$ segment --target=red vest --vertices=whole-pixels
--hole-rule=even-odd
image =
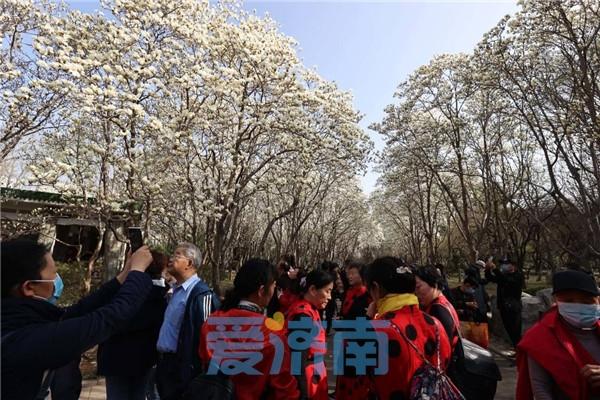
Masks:
[[[528,368],[528,357],[532,358],[546,370],[560,389],[572,400],[584,400],[588,398],[589,387],[579,372],[587,364],[598,364],[599,360],[594,360],[569,331],[564,322],[560,319],[557,308],[553,307],[545,315],[542,320],[528,330],[518,345],[517,350],[517,359],[518,375],[516,400],[532,400],[533,396]],[[598,322],[596,332],[600,335],[600,322]]]
[[[436,326],[439,333],[439,343],[440,363],[443,369],[447,367],[451,353],[450,343],[442,325],[438,320],[422,312],[417,305],[403,307],[398,310],[378,315],[377,319],[384,319],[391,320],[420,351],[433,365],[437,365],[438,358],[435,349]],[[424,363],[415,351],[393,327],[386,328],[377,328],[377,331],[385,332],[388,337],[388,349],[384,349],[389,353],[389,369],[387,374],[373,376],[373,382],[374,390],[380,399],[403,398],[408,398],[410,394],[410,384],[415,371]]]
[[[459,335],[460,321],[457,313],[454,307],[448,299],[442,294],[441,294],[430,304],[423,310],[428,314],[435,303],[442,306],[449,311],[455,326],[453,337],[449,338],[451,343],[451,345],[453,352],[459,340]]]
[[[354,302],[354,299],[367,293],[367,288],[363,284],[359,286],[351,287],[346,291],[344,299],[342,306],[342,315],[346,317],[350,311]]]
[[[313,339],[313,343],[308,349],[308,362],[305,368],[306,385],[309,399],[328,400],[328,392],[327,373],[324,360],[316,363],[310,360],[314,360],[316,355],[322,354],[326,354],[326,336],[325,331],[322,326],[319,312],[315,307],[304,299],[300,299],[291,305],[286,316],[286,321],[289,321],[300,315],[304,315],[319,324],[319,332]]]
[[[215,311],[202,326],[199,353],[204,365],[207,366],[214,352],[208,348],[207,334],[217,331],[218,325],[210,323],[212,318],[231,317],[232,324],[236,317],[255,318],[260,318],[262,322],[259,327],[263,343],[262,349],[257,351],[262,352],[262,359],[252,367],[262,373],[259,375],[237,374],[230,377],[234,385],[237,400],[252,400],[262,398],[264,393],[268,393],[267,398],[284,400],[300,398],[296,379],[291,375],[290,370],[289,350],[287,346],[287,338],[283,335],[283,331],[271,331],[265,325],[265,318],[262,314],[234,308],[227,311]],[[275,347],[269,340],[270,334],[277,335],[283,344],[284,352],[279,373],[271,375],[271,367],[275,357]],[[225,343],[238,343],[256,341],[246,338],[225,338]],[[242,333],[258,325],[241,325]],[[232,331],[234,325],[225,325],[226,332]]]

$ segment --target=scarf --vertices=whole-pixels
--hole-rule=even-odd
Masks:
[[[381,315],[391,311],[395,311],[400,309],[405,306],[418,305],[418,298],[414,294],[410,293],[403,294],[389,294],[382,298],[377,301],[377,313]]]

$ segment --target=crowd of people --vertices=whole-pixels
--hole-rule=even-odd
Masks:
[[[555,273],[553,280],[554,306],[521,338],[521,294],[525,284],[523,272],[509,258],[480,260],[465,269],[460,285],[450,288],[442,265],[415,266],[395,257],[380,257],[366,265],[351,259],[340,265],[330,261],[308,270],[297,265],[293,256],[284,256],[275,264],[260,258],[249,259],[238,269],[232,287],[221,297],[198,274],[202,261],[201,249],[190,243],[180,243],[169,257],[144,246],[129,255],[120,274],[83,299],[65,309],[56,305],[64,286],[51,254],[42,244],[20,239],[1,242],[2,338],[2,399],[77,399],[81,390],[80,358],[83,353],[97,345],[98,374],[105,377],[108,400],[221,398],[244,399],[416,399],[435,394],[438,399],[492,399],[498,375],[466,369],[469,358],[464,355],[475,346],[482,355],[489,343],[488,323],[491,307],[486,286],[490,282],[497,284],[497,305],[506,331],[515,349],[518,369],[516,399],[600,399],[600,292],[593,275],[577,267]],[[335,377],[328,377],[326,358],[333,355]],[[328,382],[335,382],[335,390],[330,390]]]

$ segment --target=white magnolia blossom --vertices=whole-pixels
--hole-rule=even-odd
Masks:
[[[247,13],[235,2],[225,2],[156,0],[152,1],[118,0],[103,2],[103,13],[87,14],[77,11],[40,14],[41,3],[13,0],[30,19],[34,19],[31,68],[36,69],[35,79],[17,78],[23,83],[1,86],[3,97],[16,104],[28,103],[39,91],[60,97],[60,103],[50,111],[60,124],[35,132],[35,146],[20,149],[20,154],[28,163],[31,182],[69,195],[95,198],[87,206],[107,217],[116,209],[127,209],[157,243],[185,238],[206,246],[207,261],[213,265],[213,279],[218,279],[218,268],[226,264],[240,227],[265,210],[274,210],[256,202],[279,187],[293,187],[305,195],[317,191],[322,199],[331,199],[325,189],[318,186],[324,172],[328,175],[329,188],[363,171],[372,144],[358,125],[360,114],[352,107],[352,97],[304,66],[296,54],[296,41],[280,33],[274,20]],[[10,77],[23,69],[18,66],[1,72]]]

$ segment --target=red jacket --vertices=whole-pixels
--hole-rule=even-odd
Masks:
[[[583,400],[588,399],[588,384],[583,378],[579,371],[587,364],[598,364],[569,331],[560,318],[557,307],[553,307],[545,315],[542,320],[528,330],[518,345],[517,350],[517,360],[518,374],[516,400],[533,400],[533,396],[528,367],[528,357],[532,358],[539,364],[551,375],[553,380],[568,397],[573,400]],[[600,322],[596,324],[598,334],[600,334]]]
[[[286,328],[288,328],[288,322],[306,316],[318,325],[318,332],[307,352],[307,362],[304,372],[304,379],[301,375],[297,378],[305,380],[307,395],[309,399],[328,400],[328,391],[327,372],[324,360],[324,356],[326,352],[326,335],[321,323],[320,315],[317,309],[311,304],[304,299],[300,299],[291,305],[286,316]],[[316,356],[323,355],[323,360],[314,362]],[[290,331],[286,329],[288,336]]]
[[[266,318],[261,314],[236,308],[226,311],[215,311],[202,326],[199,354],[205,366],[214,355],[212,350],[208,348],[209,342],[207,337],[209,333],[214,333],[218,331],[219,325],[215,324],[215,318],[231,317],[233,324],[234,317],[255,318],[262,320],[260,324],[241,325],[241,332],[247,332],[253,327],[258,329],[262,346],[260,350],[262,357],[253,367],[261,373],[260,375],[238,374],[230,376],[234,386],[237,400],[255,400],[267,393],[266,399],[299,399],[299,393],[296,380],[290,373],[289,350],[287,344],[287,338],[283,335],[283,331],[271,331],[265,325]],[[284,351],[279,373],[271,374],[271,367],[276,355],[276,349],[269,339],[270,334],[276,335],[282,342]],[[225,343],[257,343],[257,340],[246,338],[225,338]],[[233,332],[234,325],[225,325],[226,332]]]
[[[380,399],[409,398],[411,381],[415,372],[423,363],[422,359],[406,341],[393,327],[389,326],[385,328],[376,328],[377,331],[385,332],[388,337],[388,349],[384,349],[389,353],[389,369],[387,374],[373,376],[373,388]],[[436,326],[439,333],[440,364],[444,370],[449,363],[451,352],[449,340],[440,322],[434,318],[422,312],[417,305],[405,306],[398,310],[379,315],[376,319],[387,319],[396,324],[409,340],[411,340],[433,365],[437,365],[437,355],[435,349]]]

